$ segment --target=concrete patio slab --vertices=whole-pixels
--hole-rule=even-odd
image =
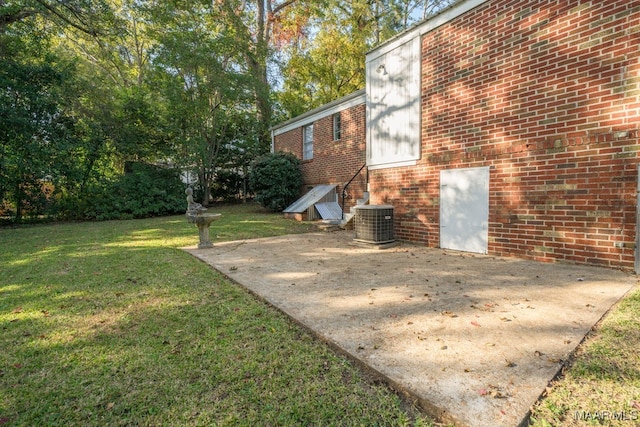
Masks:
[[[637,277],[614,270],[566,264],[543,264],[524,260],[462,253],[405,244],[383,250],[354,243],[352,231],[338,231],[219,243],[208,249],[184,248],[189,252],[280,309],[327,341],[387,380],[395,388],[410,395],[427,411],[442,421],[467,426],[516,426],[526,422],[529,410],[587,333],[615,303],[637,283]]]

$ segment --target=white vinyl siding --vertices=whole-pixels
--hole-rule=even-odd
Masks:
[[[420,40],[416,37],[379,56],[369,59],[366,65],[367,81],[366,89],[367,123],[367,165],[372,166],[388,167],[417,161],[420,157]]]
[[[309,124],[303,128],[303,160],[308,160],[313,159],[313,124]]]

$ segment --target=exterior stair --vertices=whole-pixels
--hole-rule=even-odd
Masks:
[[[356,205],[351,207],[348,213],[344,212],[344,217],[340,223],[340,228],[345,229],[351,228],[353,226],[352,221],[355,216],[356,212],[357,206],[364,205],[368,204],[370,197],[369,192],[364,192],[363,198],[357,199],[356,201]]]

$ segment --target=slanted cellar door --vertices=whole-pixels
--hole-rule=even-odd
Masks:
[[[440,247],[469,252],[486,254],[488,250],[488,224],[489,202],[489,167],[479,167],[475,168],[449,169],[440,171]]]

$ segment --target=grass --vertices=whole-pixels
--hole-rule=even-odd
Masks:
[[[284,315],[226,280],[223,276],[178,248],[198,244],[197,229],[181,216],[142,220],[63,224],[0,230],[0,426],[210,425],[434,425],[429,419],[384,386],[373,382],[348,361],[306,333]],[[618,304],[578,350],[573,361],[532,411],[532,426],[638,425],[640,417],[640,294],[638,290]],[[313,231],[309,225],[286,220],[249,205],[216,208],[223,216],[210,227],[213,242]]]
[[[197,229],[181,216],[141,220],[62,224],[0,230],[0,426],[237,425],[431,425],[429,420],[383,385],[370,381],[359,369],[302,330],[281,313],[229,282],[220,274],[178,248],[197,244]],[[222,218],[212,224],[210,231],[214,242],[310,231],[309,225],[288,221],[250,205],[219,208]]]
[[[531,425],[544,427],[551,426],[576,426],[593,425],[622,426],[640,425],[640,344],[640,291],[636,291],[616,305],[595,330],[578,349],[572,362],[559,379],[555,381],[545,397],[533,408]]]

